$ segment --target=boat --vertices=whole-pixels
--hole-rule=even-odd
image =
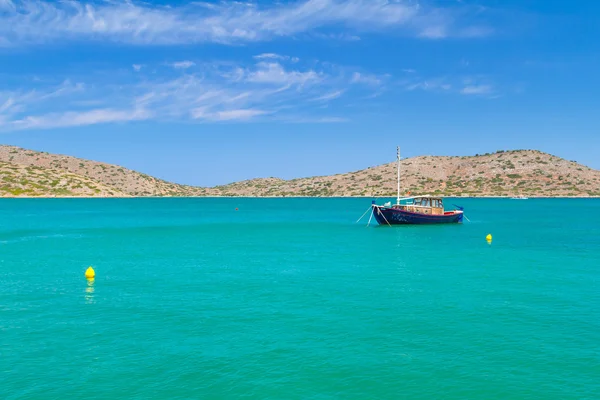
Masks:
[[[511,199],[520,200],[528,200],[528,197],[527,197],[523,195],[519,195],[519,196],[512,197]]]
[[[430,224],[462,223],[464,215],[462,207],[456,206],[457,209],[447,211],[444,209],[443,198],[438,196],[424,195],[400,198],[400,149],[398,146],[397,151],[397,195],[396,204],[392,205],[390,201],[381,205],[377,205],[375,200],[372,203],[372,215],[380,225]]]

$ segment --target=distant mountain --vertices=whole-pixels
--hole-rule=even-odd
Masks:
[[[175,184],[115,165],[34,151],[11,146],[0,146],[0,197],[67,196],[127,197],[132,196],[303,196],[325,197],[332,196],[363,196],[396,197],[396,162],[343,174],[286,180],[275,178],[259,178],[211,188],[205,188]],[[600,196],[600,171],[543,152],[532,150],[514,150],[482,155],[458,157],[422,156],[402,160],[401,165],[402,194],[433,194],[445,196],[511,196],[523,194],[530,197],[571,196]]]

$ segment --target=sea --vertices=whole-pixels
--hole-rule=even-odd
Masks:
[[[446,207],[463,206],[468,221],[460,225],[380,227],[368,219],[371,199],[134,198],[130,199],[0,199],[0,399],[600,399],[600,199],[446,199]],[[96,279],[88,281],[83,274],[92,265]]]

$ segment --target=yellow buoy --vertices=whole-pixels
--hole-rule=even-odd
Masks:
[[[95,277],[95,273],[94,269],[90,266],[85,272],[85,277],[88,279],[93,279]]]
[[[488,241],[492,241],[492,236],[493,235],[489,234],[486,236],[486,240]]]

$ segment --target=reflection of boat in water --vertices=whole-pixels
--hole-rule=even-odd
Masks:
[[[460,206],[458,210],[445,211],[442,198],[428,195],[424,195],[404,198],[400,199],[400,152],[398,147],[397,152],[398,190],[396,204],[386,203],[383,205],[376,205],[373,200],[372,209],[373,215],[380,225],[409,224],[432,224],[455,223],[462,223],[463,219],[463,210]]]
[[[519,195],[519,196],[512,197],[511,199],[520,200],[526,200],[529,198],[523,195]]]

